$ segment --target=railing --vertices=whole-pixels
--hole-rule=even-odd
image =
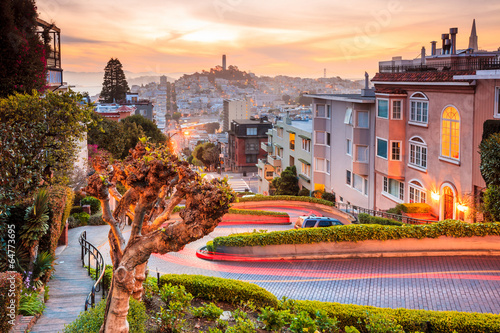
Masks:
[[[389,213],[382,211],[374,210],[361,207],[344,203],[335,202],[335,206],[336,208],[352,215],[357,218],[358,214],[363,213],[373,216],[391,219],[407,224],[430,224],[438,222],[433,220],[420,219],[404,216],[397,214]]]
[[[412,65],[389,66],[379,65],[379,73],[393,73],[416,72],[443,71],[468,71],[483,70],[500,69],[500,59],[496,58],[467,57],[469,58],[453,58],[449,61],[437,62],[431,61],[427,64],[423,65]]]
[[[95,272],[97,279],[93,286],[91,291],[87,297],[85,303],[85,311],[87,311],[89,304],[93,309],[95,305],[95,298],[96,292],[100,292],[102,289],[103,297],[105,296],[105,291],[103,278],[105,271],[105,263],[102,255],[96,247],[86,240],[86,231],[83,231],[79,238],[79,242],[81,246],[81,254],[82,266],[85,267],[85,258],[87,255],[88,271],[89,277],[91,274],[90,270],[91,268],[91,254],[94,259]]]

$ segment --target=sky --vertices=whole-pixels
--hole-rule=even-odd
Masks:
[[[500,1],[440,0],[352,0],[348,1],[330,0],[135,0],[38,0],[37,4],[40,18],[56,24],[61,30],[63,70],[78,72],[101,72],[111,57],[120,59],[125,70],[137,73],[147,72],[177,76],[213,67],[221,63],[221,54],[227,54],[227,63],[259,75],[285,75],[317,78],[322,77],[326,68],[327,77],[361,78],[366,70],[372,76],[376,73],[379,62],[399,55],[410,60],[419,56],[422,45],[430,52],[430,41],[439,40],[442,33],[448,33],[450,27],[458,27],[458,49],[467,48],[473,19],[476,18],[480,49],[497,50],[500,46]]]

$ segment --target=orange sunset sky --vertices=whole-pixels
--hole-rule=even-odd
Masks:
[[[56,24],[61,30],[63,66],[65,71],[88,72],[101,72],[111,57],[119,58],[125,70],[133,72],[154,72],[173,76],[208,69],[221,62],[221,54],[227,54],[229,64],[237,65],[240,69],[253,72],[258,75],[287,75],[309,77],[323,77],[323,69],[327,68],[327,76],[362,77],[365,70],[374,75],[379,60],[389,60],[393,56],[416,58],[424,45],[429,53],[431,40],[440,41],[441,34],[449,32],[449,27],[458,27],[458,49],[467,48],[473,18],[476,18],[479,48],[493,51],[500,47],[500,0],[471,1],[467,0],[444,1],[428,0],[415,1],[399,0],[353,0],[349,1],[325,0],[296,1],[292,0],[129,0],[37,0],[40,18]]]

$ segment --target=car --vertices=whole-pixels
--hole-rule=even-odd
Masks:
[[[297,220],[294,226],[295,229],[305,228],[326,227],[345,225],[337,219],[328,217],[322,217],[311,215],[309,216],[300,216]]]

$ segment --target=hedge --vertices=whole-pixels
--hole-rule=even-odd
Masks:
[[[312,197],[300,196],[289,196],[285,195],[267,196],[263,196],[257,195],[253,197],[243,198],[239,198],[237,202],[242,202],[265,201],[276,201],[280,200],[287,201],[300,201],[305,202],[316,203],[328,206],[335,206],[335,204],[329,201]]]
[[[487,333],[500,332],[500,315],[462,312],[452,311],[436,311],[404,309],[405,308],[394,309],[355,305],[334,303],[315,301],[295,301],[296,308],[300,311],[306,311],[313,317],[318,310],[325,310],[330,317],[336,317],[339,321],[339,327],[352,326],[356,327],[362,333],[368,332],[365,327],[365,320],[369,314],[375,314],[379,313],[396,319],[397,323],[402,326],[405,332],[425,332],[428,321],[431,327],[431,332],[436,333],[449,333],[455,331],[458,333]]]
[[[106,300],[104,299],[97,304],[95,308],[92,308],[85,312],[81,312],[75,321],[65,327],[63,333],[79,333],[83,332],[88,333],[98,333],[104,321],[104,313],[106,304]],[[146,311],[144,304],[136,300],[132,297],[130,297],[129,304],[129,309],[127,317],[127,320],[129,324],[129,333],[141,333],[145,332],[145,327],[147,318]]]
[[[238,304],[242,301],[245,302],[252,299],[257,307],[263,307],[267,306],[276,307],[278,303],[277,298],[272,294],[266,290],[254,284],[236,280],[198,275],[176,274],[167,274],[160,277],[159,288],[168,283],[175,285],[183,285],[187,292],[191,293],[194,297],[198,297],[210,301],[220,301],[227,302],[231,304]]]
[[[361,224],[374,224],[383,225],[402,226],[403,224],[404,223],[398,221],[386,218],[379,217],[368,215],[370,214],[363,213],[359,213],[357,219],[358,217],[358,223]]]
[[[286,217],[290,216],[288,214],[284,212],[266,211],[257,210],[245,209],[236,209],[230,208],[228,212],[228,214],[234,214],[251,215],[255,215],[276,216],[282,216]]]
[[[103,277],[104,289],[108,291],[110,287],[113,274],[113,267],[110,265],[106,265],[105,269],[105,273]],[[97,276],[96,275],[96,271],[95,269],[91,267],[90,269],[90,273],[91,277],[95,282],[97,278],[99,277]],[[85,266],[85,269],[88,269],[88,266]],[[98,273],[101,274],[101,272]]]
[[[216,237],[213,241],[214,247],[223,246],[243,247],[244,246],[259,246],[289,244],[310,244],[324,242],[355,242],[367,240],[393,240],[411,238],[421,239],[426,238],[436,238],[441,236],[462,237],[500,235],[500,223],[471,224],[455,220],[446,220],[437,223],[426,225],[405,225],[400,228],[395,228],[391,226],[373,225],[348,225],[325,228],[306,228],[282,231],[277,231],[266,233],[243,234],[238,234],[222,237]]]
[[[15,322],[19,307],[20,296],[22,288],[22,277],[20,273],[8,271],[0,273],[0,332],[9,332],[9,331],[13,325],[11,323]]]
[[[400,215],[404,212],[405,213],[430,213],[432,209],[430,205],[425,203],[403,203],[405,204],[401,204],[395,205],[397,206],[393,208],[388,210],[388,213],[391,213]]]
[[[95,214],[99,212],[101,209],[101,205],[100,200],[92,196],[87,196],[81,200],[81,205],[90,205],[91,213],[91,214]]]

